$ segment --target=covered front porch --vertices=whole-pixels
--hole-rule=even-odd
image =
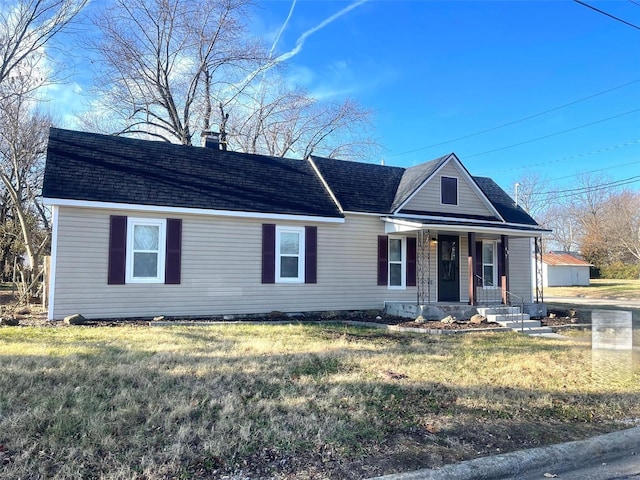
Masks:
[[[391,314],[415,318],[419,316],[431,320],[437,320],[449,315],[459,318],[469,318],[477,312],[477,307],[502,305],[520,307],[522,312],[535,318],[546,315],[543,299],[541,267],[541,234],[527,229],[487,222],[459,221],[451,219],[426,220],[391,217],[384,217],[385,231],[390,237],[396,235],[415,236],[416,248],[415,260],[416,280],[416,303],[385,302],[385,311]]]

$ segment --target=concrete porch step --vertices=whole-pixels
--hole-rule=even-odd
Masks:
[[[517,314],[521,313],[520,307],[503,305],[501,306],[477,307],[478,313],[488,318],[489,315],[500,315]]]
[[[528,321],[530,320],[530,316],[525,313],[512,313],[508,314],[490,314],[485,316],[489,322],[496,322],[501,324],[504,322],[511,322],[515,321],[520,322],[521,320]]]
[[[505,327],[520,331],[521,327],[526,328],[540,328],[542,324],[538,321],[525,319],[522,323],[519,319],[513,319],[508,321],[502,321],[496,322],[504,327]]]

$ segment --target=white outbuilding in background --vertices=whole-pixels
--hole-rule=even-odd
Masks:
[[[566,286],[588,286],[590,283],[590,270],[591,264],[573,254],[564,252],[551,252],[542,255],[542,267],[543,287]]]

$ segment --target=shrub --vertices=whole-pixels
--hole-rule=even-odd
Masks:
[[[601,266],[600,269],[600,275],[602,278],[613,279],[635,279],[640,278],[640,265],[638,264],[628,265],[618,261],[610,264]]]

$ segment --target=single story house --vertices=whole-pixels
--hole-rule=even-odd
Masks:
[[[272,157],[221,150],[215,140],[207,139],[203,148],[51,128],[49,139],[43,189],[44,201],[52,207],[52,248],[49,319],[59,319],[78,312],[89,318],[171,316],[216,316],[271,313],[382,309],[391,303],[474,305],[507,301],[507,291],[529,304],[535,303],[530,256],[545,231],[491,179],[472,176],[453,153],[409,168],[348,161],[312,156],[304,160]]]
[[[542,275],[544,287],[565,286],[586,286],[590,285],[590,269],[593,265],[586,261],[568,252],[550,252],[542,255]]]

